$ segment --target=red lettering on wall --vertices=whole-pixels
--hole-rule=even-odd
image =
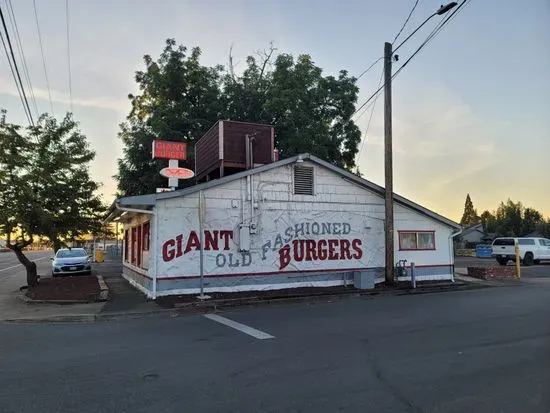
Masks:
[[[211,250],[211,249],[216,251],[219,249],[218,244],[219,239],[218,236],[218,230],[213,230],[215,231],[205,231],[204,236],[205,244],[204,249],[207,250]]]
[[[306,245],[306,253],[305,260],[308,261],[317,260],[317,253],[316,244],[315,240],[307,240],[305,241]]]
[[[326,260],[328,257],[328,251],[327,246],[328,244],[326,240],[319,240],[318,243],[318,256],[319,260]]]
[[[183,234],[182,236],[181,234],[176,237],[176,246],[177,248],[176,253],[176,257],[178,257],[182,256],[182,248]]]
[[[290,246],[287,244],[279,250],[279,262],[280,264],[279,269],[281,270],[285,268],[290,262],[291,258],[290,257]]]
[[[351,244],[349,240],[345,239],[343,239],[340,244],[340,260],[345,259],[349,260],[353,258],[351,254],[350,249]]]
[[[360,239],[354,239],[352,242],[352,248],[354,249],[355,253],[353,254],[353,258],[356,259],[361,259],[363,255],[363,252],[361,248],[362,242]]]
[[[187,254],[193,247],[196,251],[200,249],[200,241],[198,236],[196,232],[195,231],[191,231],[187,241],[187,244],[184,253]]]
[[[336,250],[340,241],[337,239],[331,239],[329,240],[328,241],[329,252],[328,259],[331,260],[338,260],[339,256]]]
[[[286,268],[293,260],[297,262],[322,260],[346,260],[359,259],[364,255],[361,248],[362,242],[359,238],[351,241],[346,239],[330,239],[328,240],[293,240],[291,244],[284,245],[279,251],[279,270]]]
[[[170,261],[175,258],[176,254],[174,250],[174,247],[176,243],[174,239],[170,239],[163,244],[162,251],[163,260],[166,262]]]
[[[233,239],[233,231],[227,230],[221,230],[220,233],[220,239],[221,237],[224,241],[224,250],[228,250],[230,249],[229,242],[230,239]]]

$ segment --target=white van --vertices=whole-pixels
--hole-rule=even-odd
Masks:
[[[520,259],[522,260],[523,265],[527,266],[535,264],[539,264],[541,260],[550,260],[550,240],[545,238],[539,238],[535,237],[529,238],[524,238],[505,237],[501,238],[496,238],[492,245],[492,255],[500,265],[506,265],[509,260],[515,261],[515,242],[518,241]]]

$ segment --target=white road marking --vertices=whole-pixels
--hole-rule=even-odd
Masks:
[[[218,322],[222,324],[240,331],[261,340],[276,338],[269,334],[253,328],[237,322],[231,320],[224,317],[213,314],[205,314],[204,316],[209,319]]]
[[[18,264],[13,266],[12,266],[2,269],[0,269],[0,272],[6,271],[8,270],[22,266],[22,264]],[[32,261],[38,261],[46,258],[48,257],[43,257],[39,258]]]

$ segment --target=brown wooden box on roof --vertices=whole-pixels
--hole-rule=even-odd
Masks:
[[[266,164],[274,161],[274,128],[268,125],[225,120],[216,122],[197,142],[195,146],[195,171],[198,182],[207,176],[213,179],[246,169],[246,159],[245,136],[249,135],[254,137],[252,142],[253,152],[253,161],[255,166]]]

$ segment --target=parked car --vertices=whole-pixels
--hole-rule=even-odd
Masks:
[[[74,248],[70,249],[59,249],[54,257],[52,257],[52,276],[56,276],[78,274],[91,274],[91,258],[83,248]]]
[[[517,241],[519,249],[519,255],[522,262],[525,266],[536,264],[539,264],[541,260],[550,260],[550,239],[534,237],[523,238],[505,237],[503,238],[496,238],[492,245],[492,255],[500,265],[506,265],[509,260],[515,260],[515,242]]]

